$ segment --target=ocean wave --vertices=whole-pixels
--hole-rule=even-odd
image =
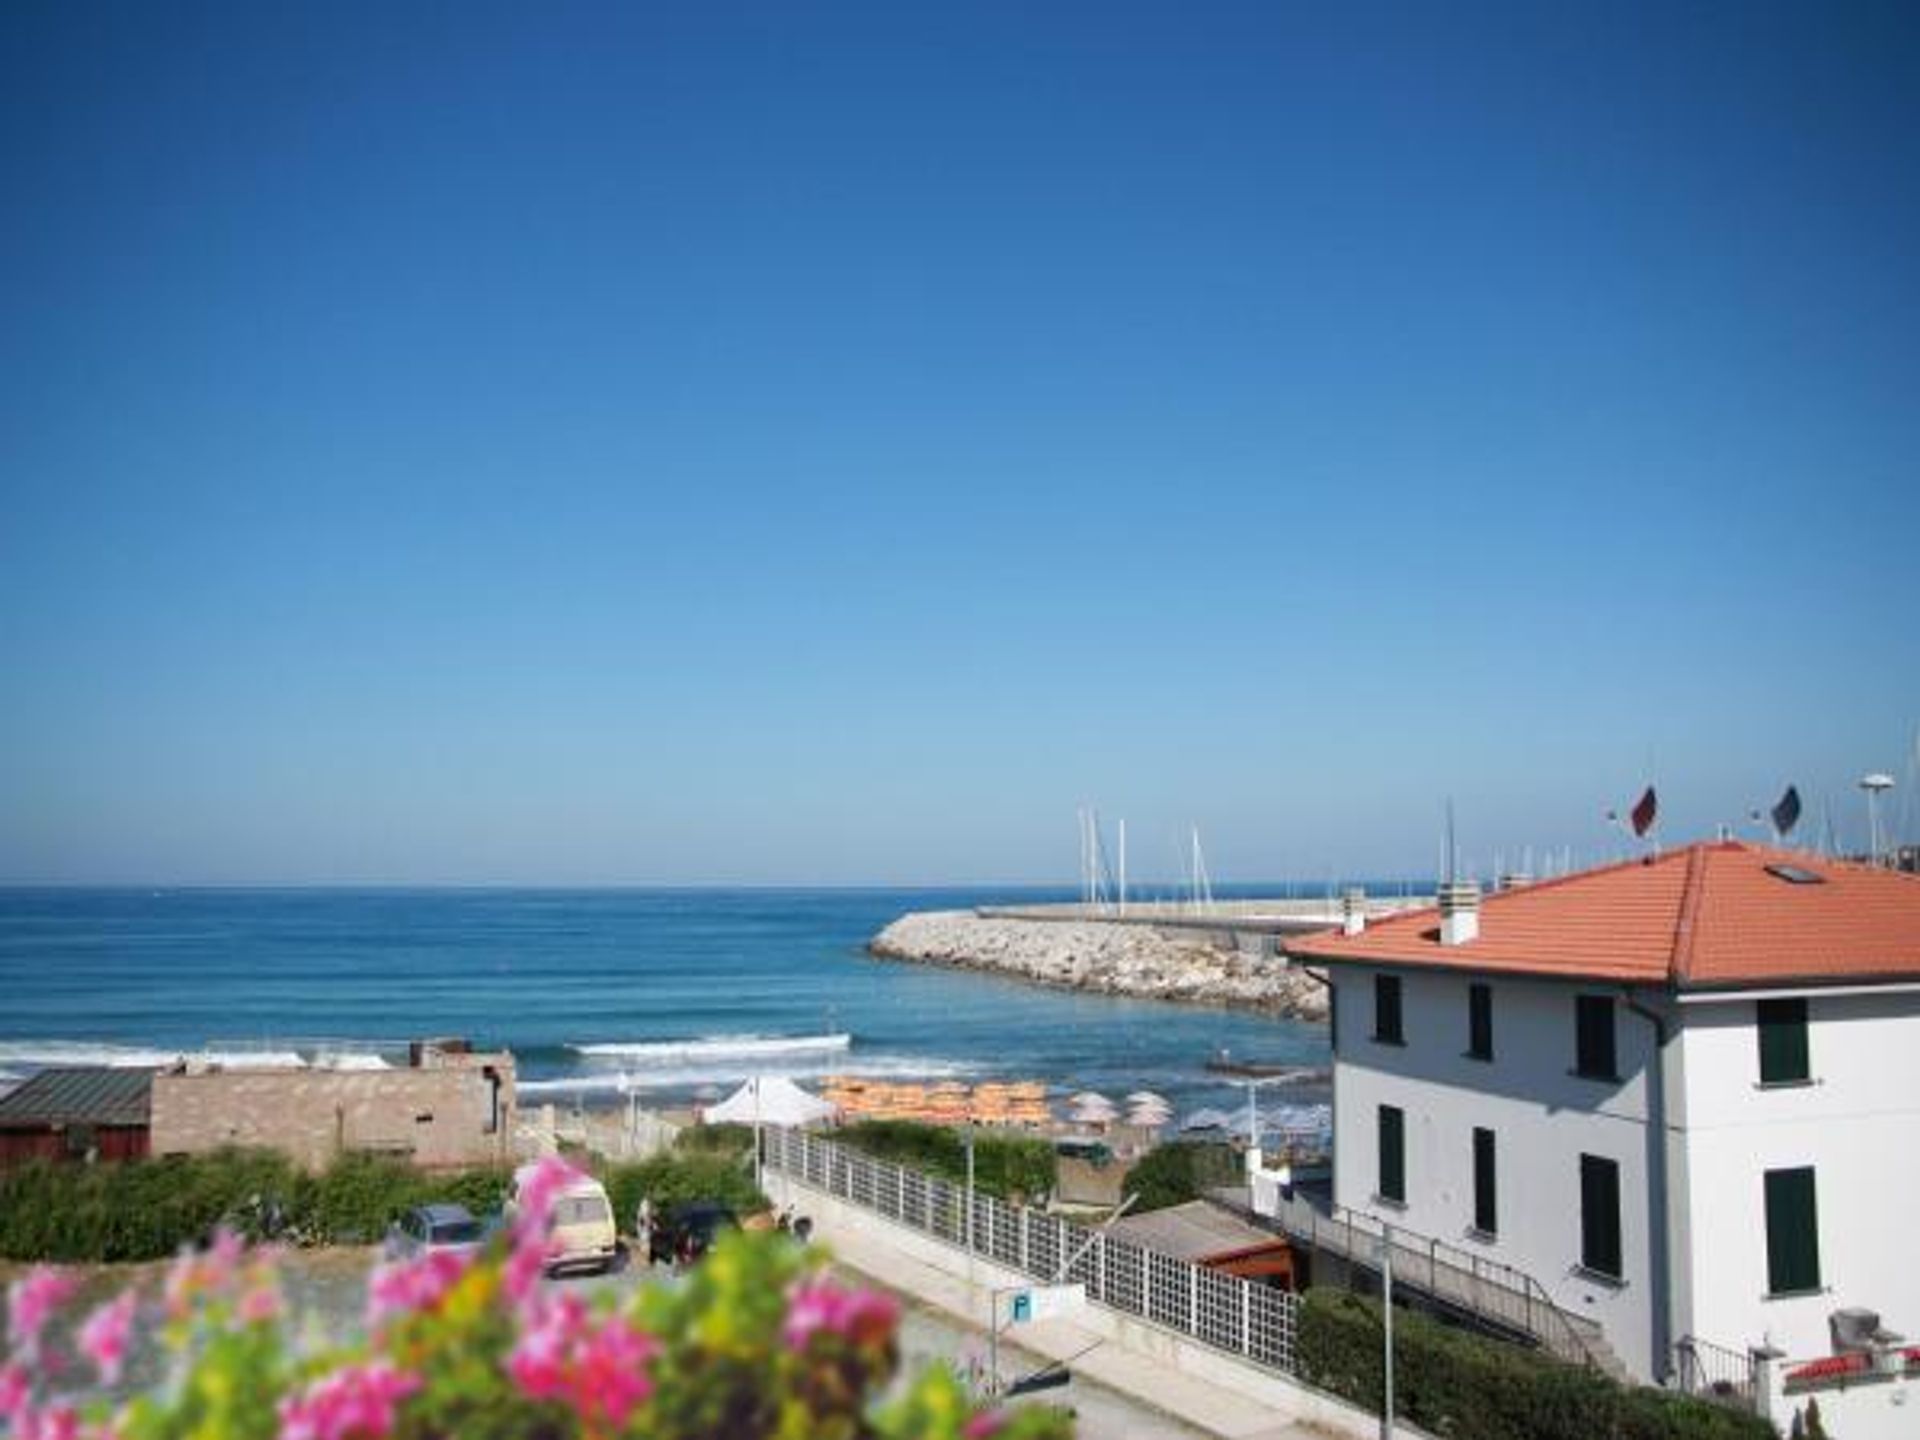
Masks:
[[[805,1036],[723,1035],[677,1040],[584,1043],[568,1046],[572,1051],[595,1060],[613,1060],[644,1065],[665,1064],[695,1060],[714,1060],[844,1052],[852,1048],[852,1035],[844,1033]]]
[[[907,1056],[875,1056],[852,1060],[833,1060],[823,1057],[817,1062],[758,1066],[687,1066],[615,1071],[600,1070],[519,1080],[516,1089],[521,1097],[559,1095],[603,1095],[662,1090],[689,1090],[707,1083],[728,1088],[754,1075],[776,1075],[799,1081],[817,1080],[832,1074],[870,1079],[931,1080],[957,1078],[980,1072],[977,1064],[947,1059]]]
[[[303,1068],[311,1062],[295,1050],[256,1048],[224,1049],[217,1044],[202,1048],[121,1045],[107,1042],[64,1040],[0,1041],[0,1069],[9,1072],[74,1067],[134,1068],[151,1069],[166,1068],[183,1061],[195,1065],[215,1065],[230,1069],[263,1068]],[[330,1068],[376,1069],[390,1067],[375,1054],[343,1051],[328,1053],[316,1061]]]

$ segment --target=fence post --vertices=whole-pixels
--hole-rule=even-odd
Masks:
[[[1106,1303],[1108,1295],[1106,1252],[1106,1237],[1103,1232],[1096,1238],[1095,1247],[1096,1266],[1095,1271],[1099,1298]]]
[[[1188,1268],[1189,1283],[1188,1288],[1188,1309],[1186,1330],[1199,1339],[1201,1329],[1199,1311],[1199,1266],[1189,1263]]]
[[[1030,1273],[1029,1248],[1030,1210],[1024,1206],[1019,1211],[1020,1222],[1019,1227],[1019,1265],[1023,1273]]]
[[[1239,1289],[1241,1304],[1241,1347],[1243,1354],[1251,1355],[1251,1309],[1252,1281],[1241,1279]]]
[[[897,1194],[896,1205],[896,1214],[904,1223],[906,1219],[905,1204],[906,1189],[905,1182],[906,1170],[905,1166],[897,1166],[896,1171],[896,1190]]]

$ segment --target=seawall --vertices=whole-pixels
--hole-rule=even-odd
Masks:
[[[1279,956],[1240,949],[1229,935],[1142,924],[1087,920],[1046,920],[991,916],[965,910],[908,913],[886,927],[869,944],[869,952],[880,958],[987,971],[1046,986],[1145,999],[1250,1010],[1303,1019],[1324,1020],[1327,1008],[1326,987]]]

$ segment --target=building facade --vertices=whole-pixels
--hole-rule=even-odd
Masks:
[[[1920,1335],[1920,1263],[1909,1258],[1907,1213],[1920,1171],[1920,879],[1727,841],[1495,894],[1483,901],[1469,886],[1443,890],[1440,908],[1292,942],[1297,959],[1326,966],[1334,997],[1335,1201],[1528,1273],[1562,1309],[1597,1322],[1625,1366],[1644,1380],[1666,1377],[1680,1341],[1824,1354],[1834,1310],[1864,1306],[1895,1330]]]
[[[321,1169],[343,1153],[391,1155],[430,1169],[509,1164],[515,1121],[515,1077],[513,1055],[415,1045],[410,1065],[378,1068],[180,1066],[153,1076],[151,1109],[151,1148],[154,1155],[199,1154],[230,1146],[274,1148],[308,1169]]]

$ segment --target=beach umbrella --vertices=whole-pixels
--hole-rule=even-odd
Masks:
[[[1192,1112],[1180,1126],[1182,1132],[1195,1132],[1211,1130],[1231,1130],[1235,1124],[1233,1118],[1224,1111],[1207,1106]]]
[[[1145,1104],[1165,1107],[1168,1103],[1165,1097],[1148,1090],[1139,1090],[1129,1094],[1126,1098],[1127,1103],[1131,1105],[1138,1105]]]
[[[1144,1118],[1149,1123],[1159,1124],[1164,1123],[1171,1118],[1171,1108],[1164,1102],[1140,1102],[1129,1107],[1129,1119],[1135,1123],[1140,1123]]]
[[[1069,1103],[1076,1106],[1089,1105],[1112,1105],[1107,1097],[1097,1091],[1086,1090],[1077,1093],[1070,1097]]]

